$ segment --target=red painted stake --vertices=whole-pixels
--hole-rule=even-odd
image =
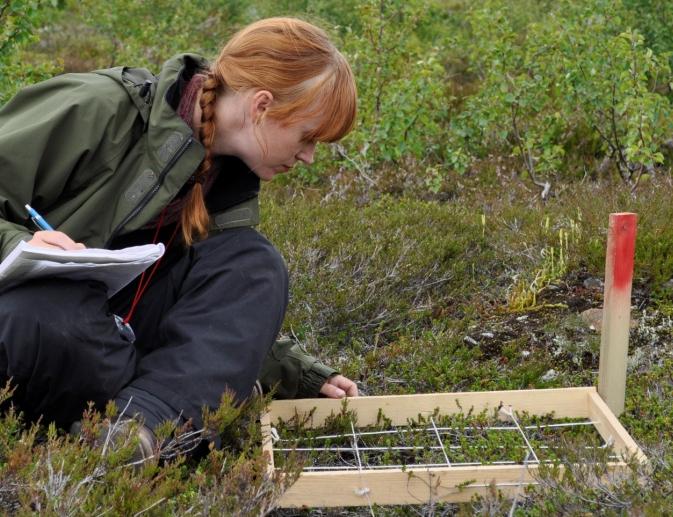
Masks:
[[[615,415],[621,414],[624,409],[628,345],[629,337],[631,298],[635,245],[637,221],[637,215],[633,213],[610,213],[606,259],[603,315],[599,371],[598,392]]]

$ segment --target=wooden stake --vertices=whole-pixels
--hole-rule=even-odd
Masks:
[[[631,300],[633,269],[637,219],[637,215],[633,213],[610,213],[606,259],[603,314],[599,370],[598,392],[614,414],[618,416],[623,412],[624,408]]]

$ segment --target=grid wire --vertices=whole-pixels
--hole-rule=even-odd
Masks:
[[[523,465],[551,463],[553,459],[540,458],[536,452],[552,452],[561,446],[540,443],[544,438],[542,434],[576,427],[591,427],[596,437],[595,421],[590,420],[530,425],[521,425],[512,409],[503,414],[511,421],[512,425],[466,426],[437,426],[434,417],[430,417],[431,426],[409,427],[397,427],[390,429],[360,431],[350,420],[351,433],[325,434],[311,437],[309,446],[301,446],[301,438],[281,438],[274,427],[274,454],[288,454],[292,452],[307,453],[319,456],[312,464],[304,467],[304,472],[319,471],[359,471],[372,470],[432,468],[490,465]],[[494,446],[478,443],[484,436],[488,437],[489,433],[514,433],[520,437],[520,443],[512,442]],[[465,449],[487,451],[494,458],[486,461],[469,457]],[[600,437],[600,445],[584,445],[585,450],[604,449],[609,445]],[[370,439],[385,439],[387,445],[367,445]],[[419,439],[433,441],[419,445],[412,443]],[[621,460],[620,455],[610,454],[608,459]],[[388,463],[383,460],[399,459]],[[399,441],[393,445],[392,438]]]

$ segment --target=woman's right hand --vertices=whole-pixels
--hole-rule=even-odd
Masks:
[[[78,250],[87,248],[84,244],[75,242],[63,232],[57,231],[37,231],[33,234],[33,238],[27,243],[34,246],[67,250]]]

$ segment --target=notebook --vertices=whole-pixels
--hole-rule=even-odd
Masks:
[[[80,250],[65,250],[32,246],[23,240],[0,264],[0,292],[20,283],[29,280],[50,277],[61,277],[79,280],[97,280],[102,282],[108,287],[108,296],[111,297],[129,283],[163,255],[165,248],[162,243],[137,246],[116,250],[97,249],[93,248]]]

